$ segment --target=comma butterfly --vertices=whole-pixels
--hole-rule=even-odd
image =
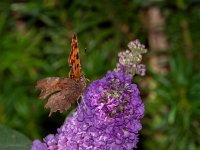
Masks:
[[[40,94],[39,99],[44,99],[48,98],[48,100],[46,104],[45,103],[45,108],[50,108],[50,112],[49,117],[54,111],[55,113],[58,109],[61,113],[62,112],[69,109],[72,103],[75,103],[76,99],[77,101],[81,95],[84,91],[86,87],[86,80],[84,75],[81,71],[81,67],[79,53],[78,43],[76,34],[74,32],[72,39],[70,57],[69,55],[68,63],[71,68],[69,74],[69,78],[59,77],[48,77],[38,81],[36,87],[36,89],[42,90]]]

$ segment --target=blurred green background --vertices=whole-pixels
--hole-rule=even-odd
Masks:
[[[200,150],[200,39],[200,0],[146,0],[142,1],[138,0],[103,0],[99,1],[85,0],[68,0],[64,1],[52,0],[0,0],[0,124],[17,130],[33,140],[37,138],[41,139],[49,133],[55,133],[57,128],[64,122],[66,116],[72,112],[75,106],[70,111],[63,114],[55,113],[49,119],[48,115],[49,111],[43,108],[44,102],[37,99],[39,93],[34,88],[36,81],[42,78],[52,76],[68,76],[69,68],[67,64],[68,55],[70,51],[71,39],[73,32],[76,32],[78,36],[82,67],[87,78],[92,81],[104,76],[108,70],[112,70],[115,66],[118,58],[117,53],[125,49],[128,42],[137,38],[149,49],[148,54],[144,55],[143,63],[147,64],[147,75],[144,77],[135,77],[134,81],[140,87],[142,99],[145,104],[145,115],[142,121],[143,127],[140,137],[140,141],[138,145],[138,149],[151,150],[157,149],[168,150]]]

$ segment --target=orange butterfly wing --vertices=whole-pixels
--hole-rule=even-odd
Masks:
[[[81,69],[80,58],[79,53],[78,42],[76,34],[74,33],[72,38],[71,49],[70,55],[68,59],[69,67],[70,65],[71,69],[69,73],[69,77],[72,79],[76,79],[74,80],[79,81],[81,77]]]

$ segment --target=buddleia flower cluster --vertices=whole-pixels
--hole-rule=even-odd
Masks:
[[[121,52],[118,54],[119,58],[119,62],[117,64],[117,68],[114,70],[117,71],[122,70],[126,75],[130,75],[134,76],[136,74],[143,76],[145,75],[146,68],[144,64],[140,64],[142,60],[142,54],[146,53],[147,51],[147,50],[143,44],[142,45],[138,39],[137,39],[134,41],[129,42],[128,47],[130,49],[124,50],[126,51]]]
[[[144,105],[141,100],[140,93],[137,87],[137,85],[132,83],[132,79],[135,74],[144,75],[145,73],[145,65],[140,64],[142,58],[142,54],[146,52],[146,50],[142,44],[140,44],[139,39],[128,43],[129,50],[119,53],[119,61],[114,71],[108,71],[105,77],[92,82],[88,87],[82,97],[82,100],[77,109],[72,116],[67,118],[65,122],[57,131],[56,135],[50,134],[41,141],[35,140],[32,145],[32,150],[131,150],[137,147],[139,132],[142,129],[141,120],[144,114]]]

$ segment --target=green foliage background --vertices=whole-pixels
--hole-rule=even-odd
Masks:
[[[147,76],[144,80],[140,77],[135,79],[141,88],[142,98],[145,104],[146,112],[143,122],[143,129],[140,138],[139,149],[194,150],[200,149],[200,71],[199,63],[200,57],[200,32],[199,28],[200,18],[200,3],[196,0],[155,1],[151,0],[142,1],[136,0],[129,1],[127,0],[94,1],[90,0],[59,1],[55,0],[22,0],[1,0],[0,5],[0,115],[0,123],[15,129],[23,133],[31,139],[40,138],[40,139],[50,133],[55,133],[57,128],[63,123],[66,116],[72,112],[67,112],[63,114],[55,113],[48,119],[48,110],[43,109],[44,102],[37,100],[38,93],[34,89],[35,84],[38,79],[50,76],[68,76],[69,67],[67,65],[67,60],[70,49],[71,37],[74,31],[78,35],[82,66],[87,78],[92,81],[104,76],[108,70],[114,69],[117,58],[117,53],[126,48],[126,44],[131,40],[138,38],[143,43],[148,47],[148,34],[141,21],[141,12],[147,7],[154,5],[160,7],[166,18],[166,29],[165,29],[169,44],[169,48],[166,54],[168,57],[169,74],[164,75],[153,72],[149,64],[147,68]],[[148,55],[144,56],[147,65],[153,54],[150,50]],[[181,25],[185,21],[189,27],[182,31]],[[144,82],[146,86],[141,86]]]

